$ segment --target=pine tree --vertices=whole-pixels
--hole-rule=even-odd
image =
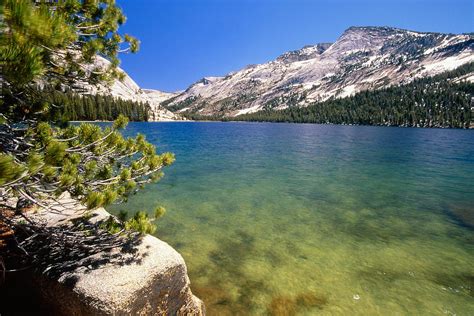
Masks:
[[[133,52],[138,49],[138,41],[129,35],[121,35],[118,31],[119,26],[125,21],[125,17],[113,0],[91,1],[70,0],[58,1],[3,0],[0,5],[2,15],[1,26],[0,51],[2,95],[0,106],[0,227],[14,232],[22,249],[29,253],[34,248],[36,264],[53,252],[81,253],[76,246],[90,245],[91,233],[112,245],[117,236],[104,236],[104,229],[98,228],[85,232],[80,230],[70,233],[67,228],[52,228],[41,225],[22,212],[22,203],[27,202],[49,210],[54,199],[66,192],[89,208],[93,208],[123,201],[143,185],[159,179],[162,174],[161,169],[173,162],[174,157],[171,153],[157,154],[155,147],[146,141],[143,135],[126,139],[118,132],[129,122],[121,110],[114,114],[118,119],[109,127],[103,129],[96,125],[88,124],[65,126],[60,121],[65,114],[69,118],[83,119],[90,117],[94,119],[104,114],[92,97],[77,98],[71,90],[61,94],[54,90],[66,84],[79,89],[82,83],[106,83],[115,78],[123,76],[117,69],[119,52],[129,51]],[[106,58],[112,63],[106,68],[95,66],[93,62],[97,54]],[[38,86],[47,86],[44,94]],[[24,220],[19,220],[11,216],[20,216]],[[149,218],[138,217],[141,222]],[[17,205],[12,205],[12,201],[18,201]],[[66,230],[59,233],[56,229]]]

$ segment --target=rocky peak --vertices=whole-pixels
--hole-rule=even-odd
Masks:
[[[298,50],[291,51],[283,54],[279,56],[276,60],[280,62],[287,63],[291,63],[297,61],[301,61],[311,59],[322,54],[325,51],[333,44],[331,43],[319,43],[315,45],[308,45]]]
[[[222,78],[220,77],[204,77],[199,80],[194,84],[192,85],[197,85],[199,84],[204,85],[208,85]]]
[[[350,27],[339,37],[335,44],[330,47],[326,52],[332,54],[342,52],[349,52],[357,50],[372,50],[381,48],[385,42],[389,41],[396,36],[408,32],[396,28],[386,27]]]
[[[341,36],[342,37],[343,37],[350,34],[370,34],[380,36],[387,36],[392,35],[396,33],[403,33],[410,32],[412,31],[409,31],[393,27],[383,26],[352,26],[345,30]]]

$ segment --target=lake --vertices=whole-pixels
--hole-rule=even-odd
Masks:
[[[158,203],[167,209],[166,215],[158,222],[157,237],[167,242],[182,254],[187,264],[193,292],[205,302],[209,315],[332,315],[336,314],[367,315],[407,314],[440,315],[474,315],[474,131],[456,130],[297,124],[195,122],[167,122],[163,123],[130,123],[124,134],[142,133],[161,151],[170,151],[176,154],[176,163],[165,170],[165,176],[159,183],[150,185],[131,198],[127,204],[111,207],[113,212],[123,209],[131,211],[152,210]]]

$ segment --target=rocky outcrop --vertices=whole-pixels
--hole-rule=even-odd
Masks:
[[[178,116],[165,108],[161,104],[161,103],[174,97],[179,93],[170,93],[152,89],[141,89],[150,100],[149,104],[150,102],[152,109],[152,119],[155,121],[167,121],[182,120],[183,118]]]
[[[64,274],[57,280],[52,280],[42,276],[37,279],[41,290],[42,299],[48,304],[55,315],[204,315],[203,303],[192,294],[185,264],[183,259],[172,247],[152,236],[145,236],[139,247],[137,257],[143,257],[139,263],[121,265],[107,264],[97,269],[88,267]]]
[[[110,251],[99,252],[78,262],[74,262],[74,266],[52,277],[47,277],[43,275],[34,275],[32,287],[39,291],[38,298],[42,306],[47,305],[48,312],[57,315],[205,315],[204,306],[201,300],[192,294],[186,266],[182,256],[166,243],[150,235],[146,235],[135,244],[133,251],[124,253],[122,248],[115,248]],[[47,212],[38,212],[35,216],[40,217],[49,226],[62,225],[83,217],[85,209],[80,207],[71,207],[75,201],[62,199],[62,204]],[[100,208],[92,212],[89,221],[97,222],[107,218],[111,215],[105,210]]]
[[[102,85],[104,84],[94,85],[85,83],[81,83],[78,87],[86,94],[102,94],[109,95],[126,100],[131,100],[137,102],[149,103],[151,110],[150,121],[165,121],[182,120],[180,116],[173,113],[160,105],[163,101],[174,96],[174,94],[148,89],[149,90],[143,89],[123,70],[119,68],[119,69],[124,75],[123,80],[115,79],[111,85]],[[107,68],[111,62],[102,57],[98,56],[92,66],[97,66],[103,68]]]

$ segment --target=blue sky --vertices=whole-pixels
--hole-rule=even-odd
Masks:
[[[138,37],[141,42],[141,49],[137,54],[121,55],[122,66],[141,87],[170,91],[184,89],[202,77],[222,75],[248,65],[270,61],[286,51],[298,49],[306,45],[322,42],[334,42],[349,26],[392,26],[419,31],[427,31],[451,33],[474,32],[474,0],[332,0],[259,0],[117,0],[127,16],[127,23],[122,27],[122,31]]]

